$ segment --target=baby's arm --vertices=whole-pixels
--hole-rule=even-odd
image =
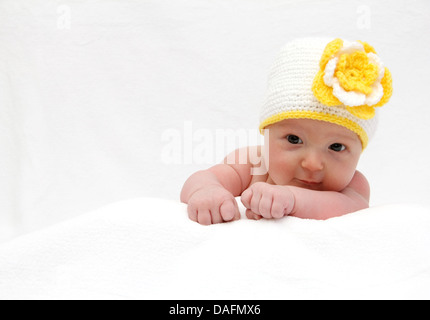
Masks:
[[[360,172],[356,171],[355,175],[349,185],[342,192],[326,191],[315,191],[294,187],[290,187],[296,200],[296,204],[292,215],[302,218],[307,218],[324,220],[330,218],[361,210],[369,207],[370,188],[366,178]]]
[[[224,163],[212,167],[207,170],[199,171],[190,176],[184,185],[180,197],[181,201],[188,204],[188,214],[191,220],[207,225],[213,223],[218,223],[226,221],[236,220],[240,218],[240,214],[235,197],[241,195],[242,191],[248,186],[251,180],[251,164],[231,164],[227,163],[227,159],[232,159],[232,154],[225,158]],[[240,148],[234,152],[234,159],[239,159]]]
[[[282,186],[270,185],[266,183],[258,183],[254,184],[242,194],[242,201],[247,209],[247,217],[252,219],[269,218],[279,218],[286,215],[290,215],[302,218],[323,220],[333,217],[342,215],[364,209],[369,207],[369,186],[367,180],[360,172],[356,171],[355,175],[349,185],[342,192],[328,191],[317,191],[291,186]]]

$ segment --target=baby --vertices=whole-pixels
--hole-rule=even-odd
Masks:
[[[260,132],[265,135],[265,145],[238,149],[224,159],[223,163],[195,173],[185,182],[181,194],[181,201],[188,204],[188,214],[190,219],[204,225],[219,223],[240,219],[240,214],[235,197],[241,196],[241,200],[246,209],[246,216],[251,219],[277,219],[288,215],[312,219],[326,219],[368,208],[370,192],[368,181],[356,168],[361,154],[375,130],[377,119],[377,108],[387,103],[392,93],[392,79],[389,71],[369,44],[359,41],[352,42],[340,39],[305,39],[297,39],[283,47],[270,72],[266,100],[261,113]],[[242,161],[245,153],[247,161]]]

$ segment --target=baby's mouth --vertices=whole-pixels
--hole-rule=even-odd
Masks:
[[[313,185],[317,185],[321,183],[319,182],[313,181],[303,180],[299,179],[299,181],[305,184]]]
[[[312,189],[317,189],[321,186],[322,182],[317,181],[309,180],[296,179],[299,183],[300,184],[304,185],[304,187]]]

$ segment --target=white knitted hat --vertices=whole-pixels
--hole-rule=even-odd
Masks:
[[[325,121],[341,125],[358,134],[364,150],[375,131],[377,122],[377,114],[374,109],[388,102],[392,92],[392,82],[390,72],[383,64],[372,47],[365,42],[357,41],[352,42],[339,39],[311,38],[304,38],[290,42],[282,48],[270,71],[266,99],[262,109],[260,120],[260,132],[269,125],[287,119],[295,119],[304,118]]]

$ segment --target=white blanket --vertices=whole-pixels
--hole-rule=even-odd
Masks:
[[[290,217],[275,221],[251,221],[244,218],[235,222],[205,227],[188,220],[185,205],[174,201],[149,198],[138,198],[116,203],[57,225],[15,239],[0,246],[0,299],[7,299],[96,299],[277,299],[326,298],[330,299],[403,298],[430,298],[430,216],[428,207],[404,204],[380,206],[325,221],[306,220]]]

